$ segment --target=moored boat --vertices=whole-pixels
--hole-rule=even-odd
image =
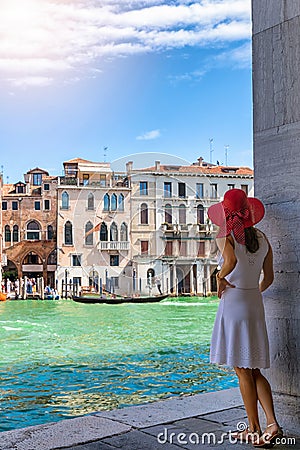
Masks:
[[[98,303],[103,304],[111,304],[134,303],[152,303],[159,302],[164,299],[168,297],[168,293],[164,295],[155,296],[141,297],[133,297],[135,296],[109,298],[105,297],[80,296],[72,296],[73,301],[80,303],[90,304],[94,304]]]

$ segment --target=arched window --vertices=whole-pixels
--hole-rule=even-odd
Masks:
[[[122,194],[120,194],[118,198],[118,208],[120,211],[124,211],[124,195]]]
[[[169,224],[172,224],[172,206],[170,204],[166,204],[168,205],[165,205],[165,222]]]
[[[186,206],[184,204],[180,204],[182,205],[179,205],[179,224],[186,224]]]
[[[64,191],[62,194],[62,204],[61,208],[64,209],[69,209],[69,195],[68,193]]]
[[[109,194],[106,193],[104,196],[104,205],[103,207],[104,211],[109,211],[110,209],[110,199]]]
[[[87,205],[87,209],[90,210],[94,210],[94,195],[91,193],[89,193],[88,196]]]
[[[111,225],[110,230],[110,241],[118,241],[118,230],[117,225],[114,221]]]
[[[52,240],[53,238],[53,227],[52,225],[48,225],[47,228],[47,240]]]
[[[27,240],[40,240],[40,227],[39,223],[33,220],[34,221],[30,221],[27,225]]]
[[[6,225],[5,228],[5,242],[9,242],[10,244],[11,240],[11,231],[9,225]]]
[[[47,264],[50,265],[56,265],[57,263],[57,250],[53,250],[49,255],[47,260]]]
[[[98,292],[99,290],[99,276],[98,272],[94,269],[92,269],[89,273],[89,286],[94,292]]]
[[[93,225],[90,221],[86,223],[85,228],[85,245],[93,245]]]
[[[141,205],[140,214],[140,223],[143,224],[148,224],[148,207],[146,203],[142,203]]]
[[[100,228],[100,241],[108,241],[108,230],[106,225],[103,221]]]
[[[155,282],[155,273],[154,269],[151,268],[147,270],[147,284],[148,286],[152,286]]]
[[[112,194],[111,199],[111,211],[116,211],[117,209],[117,196],[116,194]]]
[[[197,207],[197,223],[202,224],[204,224],[204,209],[203,205],[199,204]]]
[[[123,222],[121,225],[120,232],[120,241],[128,241],[128,229],[127,224]]]
[[[14,225],[13,228],[13,242],[18,242],[19,240],[19,229],[18,225]]]
[[[64,229],[64,241],[65,245],[71,245],[73,244],[73,240],[72,223],[69,221],[68,220],[65,224]]]

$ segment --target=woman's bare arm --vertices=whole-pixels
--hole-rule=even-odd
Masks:
[[[269,248],[268,252],[265,258],[263,265],[263,278],[259,286],[260,291],[262,292],[266,290],[273,282],[274,278],[273,261],[273,254],[271,246],[269,242],[268,241]]]
[[[230,287],[234,288],[235,286],[228,282],[225,277],[232,272],[236,264],[237,260],[234,251],[234,245],[232,237],[230,236],[221,239],[217,239],[217,244],[219,249],[222,254],[224,261],[222,267],[220,271],[217,275],[217,279],[218,297],[221,298],[222,294],[226,287]]]

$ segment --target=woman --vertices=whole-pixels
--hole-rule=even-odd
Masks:
[[[234,437],[247,442],[252,442],[255,447],[271,448],[282,433],[275,416],[271,388],[266,378],[261,374],[260,369],[270,367],[269,352],[269,346],[261,292],[265,291],[272,283],[274,278],[272,249],[265,235],[253,226],[264,217],[264,206],[257,198],[248,198],[242,189],[231,189],[225,193],[223,201],[210,207],[208,211],[208,215],[212,222],[220,227],[217,237],[217,245],[223,257],[223,265],[217,276],[218,297],[221,298],[214,326],[211,344],[210,359],[212,363],[227,365],[233,367],[239,379],[239,386],[247,414],[249,425],[247,429],[235,433]],[[265,432],[261,434],[258,412],[258,400],[266,414],[267,426]],[[259,282],[261,271],[263,271],[263,278]]]

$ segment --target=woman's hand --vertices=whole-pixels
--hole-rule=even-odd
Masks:
[[[223,291],[228,287],[234,288],[235,286],[228,282],[225,278],[221,278],[217,277],[217,292],[218,298],[221,298]]]

